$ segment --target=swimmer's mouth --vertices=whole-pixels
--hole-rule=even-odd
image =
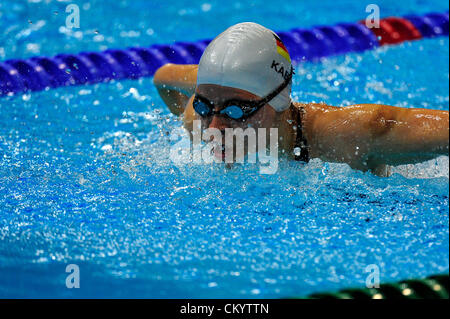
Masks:
[[[226,151],[225,145],[222,144],[222,146],[216,145],[212,150],[213,153],[216,158],[223,162],[225,161],[225,157]]]

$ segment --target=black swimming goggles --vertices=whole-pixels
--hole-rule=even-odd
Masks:
[[[193,105],[194,109],[200,116],[205,117],[211,116],[216,114],[223,115],[235,120],[241,120],[243,121],[248,118],[265,105],[285,89],[291,81],[294,73],[294,70],[291,65],[291,72],[282,84],[271,93],[259,100],[254,101],[235,99],[229,100],[223,103],[223,108],[219,111],[214,111],[214,103],[200,95],[196,94],[194,98]]]

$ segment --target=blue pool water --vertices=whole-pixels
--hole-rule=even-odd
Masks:
[[[282,160],[276,175],[260,175],[258,167],[248,164],[227,169],[220,165],[177,165],[169,160],[169,151],[182,122],[169,113],[153,87],[151,77],[140,80],[64,88],[0,98],[0,297],[150,297],[159,298],[284,297],[365,285],[367,265],[378,265],[382,282],[449,272],[449,162],[446,156],[422,164],[397,167],[392,177],[382,178],[350,169],[347,165],[314,161],[306,165]],[[32,1],[2,0],[0,9],[0,60],[61,53],[211,38],[231,24],[251,20],[276,30],[286,30],[294,27],[357,21],[365,17],[365,6],[372,1],[338,1],[306,2],[255,1],[251,2],[195,1],[115,1]],[[361,53],[328,58],[318,63],[306,63],[298,66],[294,80],[293,97],[301,102],[324,101],[335,106],[371,102],[407,107],[419,107],[449,110],[449,40],[445,37],[417,41]],[[449,10],[447,1],[377,1],[383,16]],[[65,30],[65,5],[77,2],[81,9],[81,29]],[[66,289],[67,264],[80,265],[81,289]]]

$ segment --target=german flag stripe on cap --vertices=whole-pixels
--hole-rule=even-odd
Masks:
[[[276,38],[277,51],[278,53],[291,63],[291,60],[287,49],[284,45],[279,37],[275,34],[274,33],[275,40]]]

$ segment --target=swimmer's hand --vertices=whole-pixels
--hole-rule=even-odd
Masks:
[[[159,94],[170,110],[170,111],[176,115],[181,115],[184,111],[186,105],[189,99],[195,92],[198,65],[188,65],[166,64],[157,70],[154,75],[153,82]]]
[[[415,108],[403,108],[384,105],[366,104],[362,104],[345,107],[315,107],[319,109],[312,118],[308,120],[311,132],[312,142],[318,152],[318,156],[325,160],[347,163],[354,168],[364,170],[370,170],[376,174],[387,165],[414,164],[435,158],[441,155],[449,155],[449,112],[445,111]]]

